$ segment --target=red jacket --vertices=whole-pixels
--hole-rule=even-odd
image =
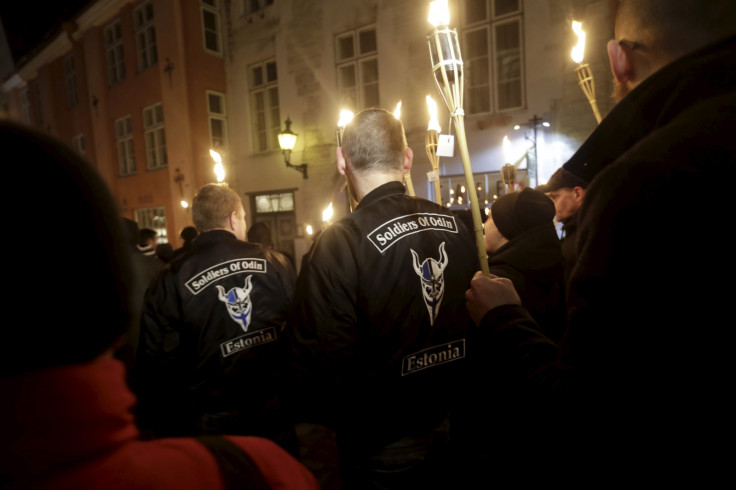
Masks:
[[[125,384],[123,365],[117,360],[103,359],[88,364],[68,366],[35,372],[0,380],[0,389],[4,400],[0,407],[0,481],[4,488],[63,489],[157,489],[222,489],[223,482],[215,459],[207,449],[192,438],[173,438],[141,442],[131,409],[137,400]],[[305,489],[319,489],[317,481],[305,467],[273,442],[257,437],[228,437],[252,458],[272,488]]]

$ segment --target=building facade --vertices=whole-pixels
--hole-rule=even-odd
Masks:
[[[311,243],[308,231],[322,228],[325,210],[331,209],[335,220],[351,210],[343,179],[336,171],[336,132],[340,111],[379,106],[392,110],[401,102],[401,118],[415,156],[410,178],[416,195],[438,201],[425,142],[429,117],[427,95],[437,103],[441,134],[456,138],[449,154],[439,159],[440,201],[451,208],[468,208],[463,196],[465,180],[454,124],[434,81],[427,42],[430,0],[101,0],[91,3],[55,40],[3,84],[10,101],[11,115],[46,130],[75,146],[99,170],[114,191],[122,213],[144,224],[164,219],[163,233],[176,245],[180,229],[192,220],[180,201],[189,201],[198,186],[215,180],[211,147],[221,154],[228,184],[242,195],[250,224],[262,220],[271,226],[276,246],[299,259]],[[519,187],[540,185],[561,165],[597,124],[589,100],[581,90],[570,53],[578,39],[570,26],[573,20],[581,21],[587,34],[585,56],[594,77],[598,110],[605,115],[610,109],[611,77],[604,45],[612,34],[608,0],[449,0],[451,24],[457,30],[463,55],[465,131],[481,209],[504,191],[500,170],[505,163],[516,164]],[[301,172],[287,166],[277,138],[288,120],[298,139],[289,159],[292,165],[307,165]]]

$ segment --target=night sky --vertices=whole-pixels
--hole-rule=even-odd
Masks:
[[[32,0],[0,0],[0,17],[2,21],[10,51],[15,62],[20,60],[48,35],[53,35],[61,26],[62,21],[72,19],[87,3],[94,3],[89,0],[36,1]]]

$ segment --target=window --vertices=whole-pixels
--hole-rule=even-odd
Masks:
[[[168,238],[166,226],[166,219],[164,207],[152,207],[150,208],[146,208],[136,209],[134,212],[135,216],[135,220],[138,224],[140,229],[147,228],[154,229],[157,233],[157,243],[168,243]]]
[[[243,0],[244,12],[247,14],[251,14],[259,11],[273,4],[273,0]]]
[[[156,64],[158,60],[157,55],[156,36],[154,24],[154,15],[153,4],[151,0],[147,0],[133,11],[135,35],[138,59],[138,70],[142,71]]]
[[[86,156],[85,149],[85,139],[83,134],[79,134],[73,137],[72,142],[73,147],[80,156],[84,157]]]
[[[147,167],[148,171],[166,167],[167,165],[166,140],[165,136],[163,111],[161,102],[143,109],[144,135],[146,151]]]
[[[277,69],[275,59],[250,66],[250,92],[254,146],[255,152],[263,152],[272,149],[278,149],[278,134],[280,130],[280,120]]]
[[[121,82],[125,79],[125,73],[124,54],[122,40],[122,33],[120,21],[116,20],[104,28],[104,34],[108,73],[108,81],[111,86]]]
[[[131,175],[136,173],[136,167],[132,131],[131,116],[126,116],[115,120],[115,130],[118,154],[119,172],[121,176]]]
[[[206,91],[207,99],[208,121],[210,132],[210,140],[212,149],[227,148],[227,135],[226,112],[225,98],[224,94],[212,91]]]
[[[205,50],[217,54],[222,54],[220,26],[219,0],[201,0],[201,4],[204,46]]]
[[[521,2],[517,0],[464,0],[463,58],[465,70],[466,98],[465,108],[468,114],[497,112],[524,107],[524,94]]]
[[[76,74],[73,54],[70,54],[65,57],[63,63],[66,89],[67,105],[70,109],[78,105],[78,96],[76,80]]]
[[[337,78],[340,107],[356,111],[366,107],[379,106],[379,87],[376,31],[374,26],[361,29],[342,34],[336,37]]]
[[[294,197],[292,192],[284,192],[286,193],[263,194],[255,196],[256,212],[259,213],[270,213],[279,212],[294,211]]]

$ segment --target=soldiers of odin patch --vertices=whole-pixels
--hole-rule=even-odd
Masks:
[[[415,353],[410,354],[404,357],[402,361],[402,376],[415,373],[422,370],[465,358],[465,339],[461,339],[455,341],[431,347]]]
[[[276,329],[273,327],[269,327],[253,332],[253,333],[241,336],[220,344],[222,356],[227,357],[255,346],[275,341],[277,337]]]

